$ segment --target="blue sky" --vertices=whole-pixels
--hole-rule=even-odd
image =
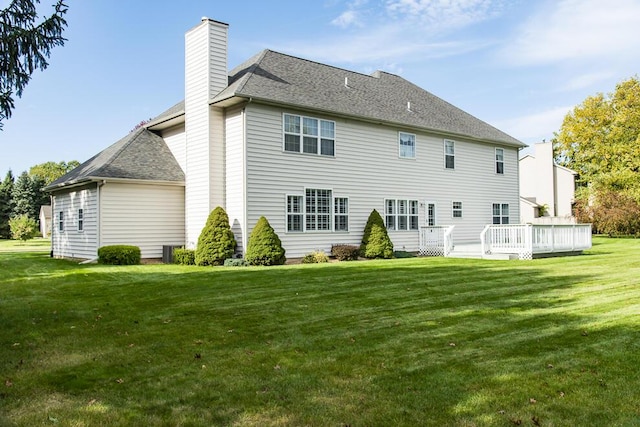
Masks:
[[[0,179],[11,168],[15,176],[34,165],[48,161],[84,161],[126,135],[139,122],[154,116],[184,98],[184,33],[206,16],[229,24],[229,64],[230,68],[266,48],[364,73],[380,69],[397,74],[528,144],[551,138],[567,112],[591,94],[613,91],[616,83],[637,74],[640,64],[640,0],[412,0],[216,1],[68,0],[69,10],[65,46],[54,49],[48,70],[36,73],[0,134]],[[54,0],[43,0],[40,8],[44,14]],[[0,8],[6,7],[10,0],[0,0]]]

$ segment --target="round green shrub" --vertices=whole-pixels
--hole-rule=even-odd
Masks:
[[[302,258],[301,263],[305,264],[314,263],[325,263],[329,262],[329,257],[322,251],[314,251],[308,254],[307,254]]]
[[[393,245],[388,235],[386,228],[374,223],[371,229],[367,245],[366,244],[364,255],[367,258],[384,258],[386,259],[393,258]]]
[[[236,246],[236,241],[230,227],[228,216],[223,208],[218,206],[210,213],[206,223],[199,237],[195,253],[195,264],[201,266],[216,266],[223,265],[225,260],[233,256]]]
[[[252,265],[263,265],[263,266],[284,264],[286,260],[285,251],[278,236],[270,225],[267,219],[262,215],[257,222],[250,235],[245,255],[245,260]]]
[[[109,246],[104,246],[98,249],[99,262],[103,264],[118,265],[136,265],[140,263],[141,257],[141,252],[139,247],[130,245],[107,245]]]

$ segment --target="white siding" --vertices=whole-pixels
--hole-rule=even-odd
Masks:
[[[563,167],[555,166],[555,177],[556,201],[557,217],[569,217],[573,214],[572,210],[575,194],[575,173],[572,171]]]
[[[224,205],[224,161],[222,112],[209,106],[209,100],[227,86],[227,25],[205,19],[197,26],[188,32],[185,37],[185,122],[186,144],[185,168],[186,180],[186,238],[188,247],[194,247],[210,212],[217,205]]]
[[[419,225],[425,225],[425,202],[436,202],[438,225],[455,225],[454,239],[458,242],[479,240],[479,235],[484,226],[492,222],[492,203],[509,203],[511,222],[516,223],[519,217],[518,176],[518,148],[504,147],[504,175],[495,174],[495,145],[455,139],[455,170],[445,170],[443,137],[417,132],[413,129],[398,128],[312,114],[305,115],[336,121],[335,157],[287,153],[282,150],[282,110],[252,103],[247,105],[247,221],[249,234],[260,215],[265,215],[280,237],[289,257],[297,257],[317,248],[329,252],[332,243],[359,244],[364,226],[372,209],[377,209],[384,218],[384,199],[411,199],[419,201]],[[304,188],[333,189],[333,197],[349,197],[349,232],[322,232],[286,233],[286,194],[304,195]],[[398,131],[416,133],[416,159],[400,159],[398,152]],[[418,231],[389,231],[396,249],[418,250]],[[453,218],[451,210],[453,201],[461,201],[463,205],[463,218]],[[287,110],[288,113],[301,114],[305,113]]]
[[[247,239],[246,230],[247,228],[245,220],[245,167],[244,126],[244,112],[241,108],[236,110],[227,111],[225,121],[226,149],[226,169],[227,173],[226,182],[226,209],[237,244],[237,252],[243,252],[244,248],[244,243]]]
[[[162,131],[162,137],[173,155],[184,172],[186,169],[186,142],[185,125],[183,123]]]
[[[91,259],[97,257],[98,233],[98,200],[96,183],[89,186],[68,191],[60,192],[53,195],[51,227],[52,248],[54,257],[61,257]],[[78,231],[78,217],[79,209],[83,209],[83,231]],[[63,212],[63,231],[59,231],[59,224],[60,212]]]
[[[184,188],[180,186],[131,184],[123,183],[112,183],[108,182],[100,188],[101,219],[100,223],[101,237],[100,246],[120,244],[134,245],[140,247],[143,258],[162,258],[162,245],[184,245],[185,241],[184,216]]]

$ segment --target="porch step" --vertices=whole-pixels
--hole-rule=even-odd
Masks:
[[[504,260],[517,259],[519,255],[515,254],[482,254],[481,243],[465,243],[461,244],[456,244],[452,252],[447,257],[454,258],[468,258],[477,259],[500,260]]]

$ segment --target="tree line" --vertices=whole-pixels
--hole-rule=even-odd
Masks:
[[[7,239],[12,237],[10,223],[12,219],[21,218],[29,219],[37,226],[39,219],[39,214],[41,206],[50,204],[49,195],[42,189],[80,164],[76,160],[68,162],[48,162],[36,165],[30,168],[29,172],[24,171],[16,178],[10,169],[0,183],[0,238]]]
[[[640,80],[635,76],[616,84],[614,92],[607,94],[599,93],[586,99],[567,114],[559,131],[555,135],[553,142],[556,162],[579,173],[576,196],[575,215],[580,222],[592,223],[595,232],[613,235],[631,235],[640,236]]]

